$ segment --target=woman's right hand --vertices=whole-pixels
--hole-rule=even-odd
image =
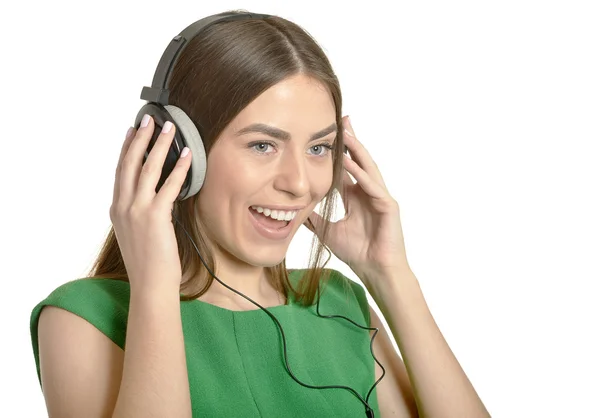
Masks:
[[[143,159],[154,130],[154,119],[146,115],[148,123],[144,128],[144,119],[137,132],[134,128],[123,145],[116,171],[113,200],[110,210],[110,217],[124,262],[126,267],[131,288],[173,287],[178,289],[181,282],[182,271],[172,218],[173,205],[181,189],[191,163],[191,154],[181,157],[157,194],[155,190],[161,175],[163,165],[174,136],[175,126],[167,122],[144,164]],[[164,130],[169,124],[171,127],[169,133]]]

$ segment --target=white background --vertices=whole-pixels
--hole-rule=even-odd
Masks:
[[[44,399],[37,380],[29,330],[29,316],[33,307],[60,284],[85,274],[107,231],[115,167],[124,135],[144,101],[138,99],[142,86],[149,85],[160,56],[171,38],[192,22],[204,16],[234,8],[280,15],[306,28],[324,48],[338,73],[344,96],[344,114],[351,114],[356,133],[381,168],[389,189],[400,205],[408,258],[441,331],[493,417],[600,417],[599,394],[598,281],[600,277],[600,15],[597,1],[409,2],[255,1],[144,1],[108,2],[12,2],[1,7],[2,83],[2,260],[0,416],[46,417]],[[290,267],[302,266],[306,258],[310,234],[303,228],[293,240],[288,257]],[[333,259],[329,265],[360,281],[343,263]]]

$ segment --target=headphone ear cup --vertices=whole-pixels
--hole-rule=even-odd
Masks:
[[[146,114],[150,115],[154,121],[154,129],[143,158],[144,165],[159,136],[163,127],[167,121],[174,123],[169,113],[160,104],[149,102],[140,109],[136,118],[134,127],[139,130],[142,118]],[[177,150],[183,148],[181,140],[175,137],[169,149],[163,165],[160,178],[155,189],[157,194],[167,178],[174,168],[176,160],[174,156],[178,155]],[[179,195],[189,188],[189,172]]]
[[[184,200],[198,193],[202,186],[205,178],[207,165],[207,159],[204,145],[200,134],[195,124],[183,110],[173,105],[167,105],[163,108],[169,113],[177,128],[177,130],[183,139],[183,144],[189,148],[192,154],[192,159],[190,169],[188,173],[190,180],[184,193],[179,196],[178,200]],[[176,158],[179,159],[179,152]]]
[[[144,163],[155,144],[165,123],[169,121],[175,125],[176,131],[173,140],[165,158],[160,178],[155,189],[158,192],[174,168],[184,147],[188,146],[192,153],[192,161],[180,192],[176,200],[183,200],[196,194],[200,189],[204,180],[206,169],[206,159],[204,147],[197,129],[193,123],[185,113],[177,107],[168,105],[164,107],[160,104],[149,102],[140,109],[136,118],[134,127],[138,130],[144,114],[148,114],[154,118],[154,131],[143,159]]]

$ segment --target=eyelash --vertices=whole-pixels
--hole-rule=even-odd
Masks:
[[[318,157],[323,157],[329,154],[333,149],[333,145],[327,142],[323,142],[323,143],[312,145],[311,148],[321,146],[329,150],[329,151],[322,155],[314,155]],[[257,141],[248,144],[248,148],[253,148],[258,145],[265,144],[273,146],[271,147],[276,147],[276,143],[275,143],[271,141]],[[258,154],[262,155],[266,155],[266,153],[255,150],[252,150]]]

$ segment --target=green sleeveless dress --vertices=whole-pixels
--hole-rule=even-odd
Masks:
[[[180,302],[192,407],[194,417],[253,418],[258,417],[365,418],[365,406],[351,391],[339,388],[318,389],[308,388],[297,383],[286,371],[281,331],[272,318],[260,308],[248,311],[233,311],[198,300]],[[287,304],[266,309],[278,319],[285,334],[289,368],[299,381],[314,386],[338,385],[352,387],[364,400],[375,381],[375,363],[370,350],[371,332],[360,328],[341,318],[320,318],[316,312],[316,303],[308,307],[299,306],[290,293]],[[80,316],[93,325],[122,349],[125,345],[130,289],[128,282],[108,279],[88,278],[71,281],[60,286],[34,307],[30,319],[31,338],[38,376],[41,386],[37,329],[38,321],[42,308],[49,305],[59,307]],[[363,287],[336,270],[332,270],[331,278],[322,289],[319,311],[321,315],[342,315],[363,326],[370,325],[369,305]],[[368,402],[376,416],[380,417],[376,386],[369,396]],[[294,287],[305,270],[290,270],[290,281]],[[377,365],[377,379],[381,376],[382,370]]]

